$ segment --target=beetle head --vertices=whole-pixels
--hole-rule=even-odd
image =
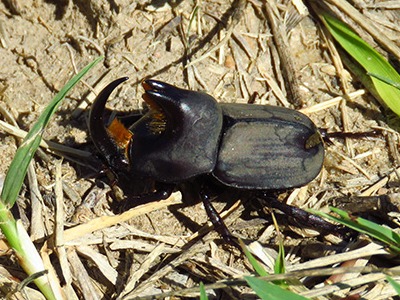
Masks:
[[[216,164],[219,139],[222,128],[222,111],[216,100],[207,94],[181,89],[159,81],[147,80],[142,83],[145,90],[143,97],[150,110],[128,129],[115,118],[107,128],[104,124],[103,115],[107,99],[115,88],[128,78],[121,78],[109,84],[98,96],[92,106],[89,121],[89,127],[94,144],[114,171],[129,173],[135,177],[151,178],[157,181],[166,182],[179,182],[197,175],[211,172]]]
[[[222,128],[222,110],[214,98],[204,93],[181,89],[163,82],[152,80],[147,80],[142,83],[145,90],[143,98],[150,108],[150,112],[130,128],[134,136],[130,145],[129,155],[132,159],[131,169],[133,173],[152,178],[164,182],[178,182],[202,174],[211,172],[216,164],[218,144]]]

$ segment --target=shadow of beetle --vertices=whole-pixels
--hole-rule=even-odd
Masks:
[[[227,242],[234,243],[234,238],[211,203],[211,190],[208,183],[213,182],[231,189],[251,192],[285,213],[294,217],[302,223],[334,233],[338,227],[300,209],[282,203],[272,197],[270,190],[284,190],[305,185],[314,179],[319,173],[322,167],[324,158],[324,145],[318,129],[308,117],[294,109],[265,105],[237,104],[218,103],[213,97],[205,93],[181,89],[163,82],[154,80],[146,80],[142,83],[145,90],[143,98],[149,108],[147,113],[137,116],[129,128],[115,117],[107,127],[103,116],[107,99],[117,86],[129,78],[125,77],[114,81],[102,90],[92,105],[89,120],[89,128],[92,139],[106,165],[113,173],[122,190],[129,190],[140,185],[139,191],[132,192],[129,198],[137,204],[168,198],[172,192],[186,185],[197,185],[199,196],[214,227]]]

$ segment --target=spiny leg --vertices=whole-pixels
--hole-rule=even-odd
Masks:
[[[210,197],[203,188],[200,192],[200,196],[204,205],[207,214],[213,225],[215,230],[221,235],[225,242],[226,242],[236,247],[239,247],[237,240],[231,233],[225,224],[223,220],[212,204],[211,201]]]
[[[269,195],[269,192],[262,192],[260,198],[264,199],[268,204],[268,206],[278,209],[287,215],[295,219],[300,223],[311,227],[312,228],[319,229],[325,232],[330,233],[341,236],[345,234],[343,227],[328,222],[321,218],[317,216],[307,212],[300,208],[289,205],[279,201],[276,197]]]
[[[120,212],[133,208],[139,205],[145,204],[151,202],[167,199],[172,193],[175,189],[175,185],[160,183],[156,183],[154,190],[150,191],[140,194],[129,193],[129,191],[122,189],[118,186],[118,181],[117,184],[112,186],[112,190],[113,198],[119,195],[119,198],[125,198],[123,202],[119,201],[116,201],[118,210]]]

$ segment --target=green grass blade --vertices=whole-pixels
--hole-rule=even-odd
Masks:
[[[198,13],[200,6],[196,5],[190,16],[189,22],[186,34],[186,47],[189,47],[190,45],[190,32],[192,28],[193,23]]]
[[[399,283],[396,281],[391,277],[387,276],[386,278],[387,280],[393,287],[399,296],[400,296],[400,283]]]
[[[324,23],[334,38],[342,47],[355,61],[365,69],[365,74],[374,74],[374,77],[369,77],[373,84],[374,91],[372,91],[373,94],[378,96],[393,112],[400,116],[400,90],[386,82],[400,83],[400,76],[384,57],[382,57],[379,53],[363,40],[346,25],[338,20],[328,15],[324,15],[323,18]],[[384,82],[379,78],[385,78]]]
[[[240,245],[245,255],[248,259],[250,263],[258,275],[262,277],[267,276],[269,275],[267,271],[265,269],[250,252],[241,240],[239,240]]]
[[[279,286],[269,282],[264,281],[261,279],[254,277],[246,276],[245,279],[248,284],[256,293],[261,299],[270,300],[279,300],[283,299],[288,300],[302,300],[309,299],[284,289]]]
[[[336,208],[330,207],[331,210],[339,215],[339,217],[337,217],[324,213],[312,210],[310,210],[312,213],[339,223],[359,232],[369,235],[371,237],[384,243],[392,250],[400,253],[400,235],[388,228],[367,220],[360,217],[355,217],[344,211]]]
[[[400,82],[396,82],[380,75],[380,74],[371,73],[367,73],[368,76],[374,77],[394,87],[398,89],[400,89]]]
[[[285,272],[285,254],[284,247],[282,239],[280,239],[279,243],[279,247],[278,256],[274,266],[274,273],[277,274],[284,274]]]
[[[208,299],[205,288],[203,282],[200,282],[200,300],[208,300]]]
[[[19,193],[29,164],[40,143],[42,134],[52,115],[69,90],[96,64],[102,59],[102,56],[85,67],[82,71],[69,81],[46,108],[28,134],[19,148],[11,164],[5,180],[0,202],[0,227],[14,253],[17,258],[20,265],[35,283],[46,298],[47,299],[63,299],[60,293],[61,289],[57,287],[53,288],[57,283],[57,279],[44,273],[45,267],[41,258],[36,248],[22,224],[21,220],[15,220],[10,211],[10,209],[15,202]],[[41,274],[40,277],[35,275]],[[53,285],[49,282],[52,281]]]
[[[28,166],[40,143],[43,132],[51,117],[67,94],[81,79],[88,71],[103,58],[99,57],[84,68],[65,85],[43,112],[35,124],[24,139],[22,144],[18,149],[16,154],[11,164],[6,176],[3,189],[1,195],[1,201],[8,207],[12,207],[14,204],[17,198],[23,183],[27,170]]]
[[[285,272],[285,253],[284,249],[283,240],[281,237],[279,240],[279,247],[278,256],[275,262],[274,269],[274,273],[277,274],[284,274]],[[277,281],[274,281],[273,283],[285,288],[286,287],[288,286],[285,281],[286,280],[281,280]]]

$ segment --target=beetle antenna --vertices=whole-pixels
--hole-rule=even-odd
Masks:
[[[89,118],[89,130],[93,141],[95,145],[98,150],[104,157],[110,166],[122,169],[127,170],[129,166],[129,163],[124,155],[120,155],[121,149],[118,145],[110,136],[106,127],[104,123],[103,115],[106,103],[110,95],[117,86],[128,79],[128,77],[124,77],[116,80],[107,85],[98,95],[91,107]]]

